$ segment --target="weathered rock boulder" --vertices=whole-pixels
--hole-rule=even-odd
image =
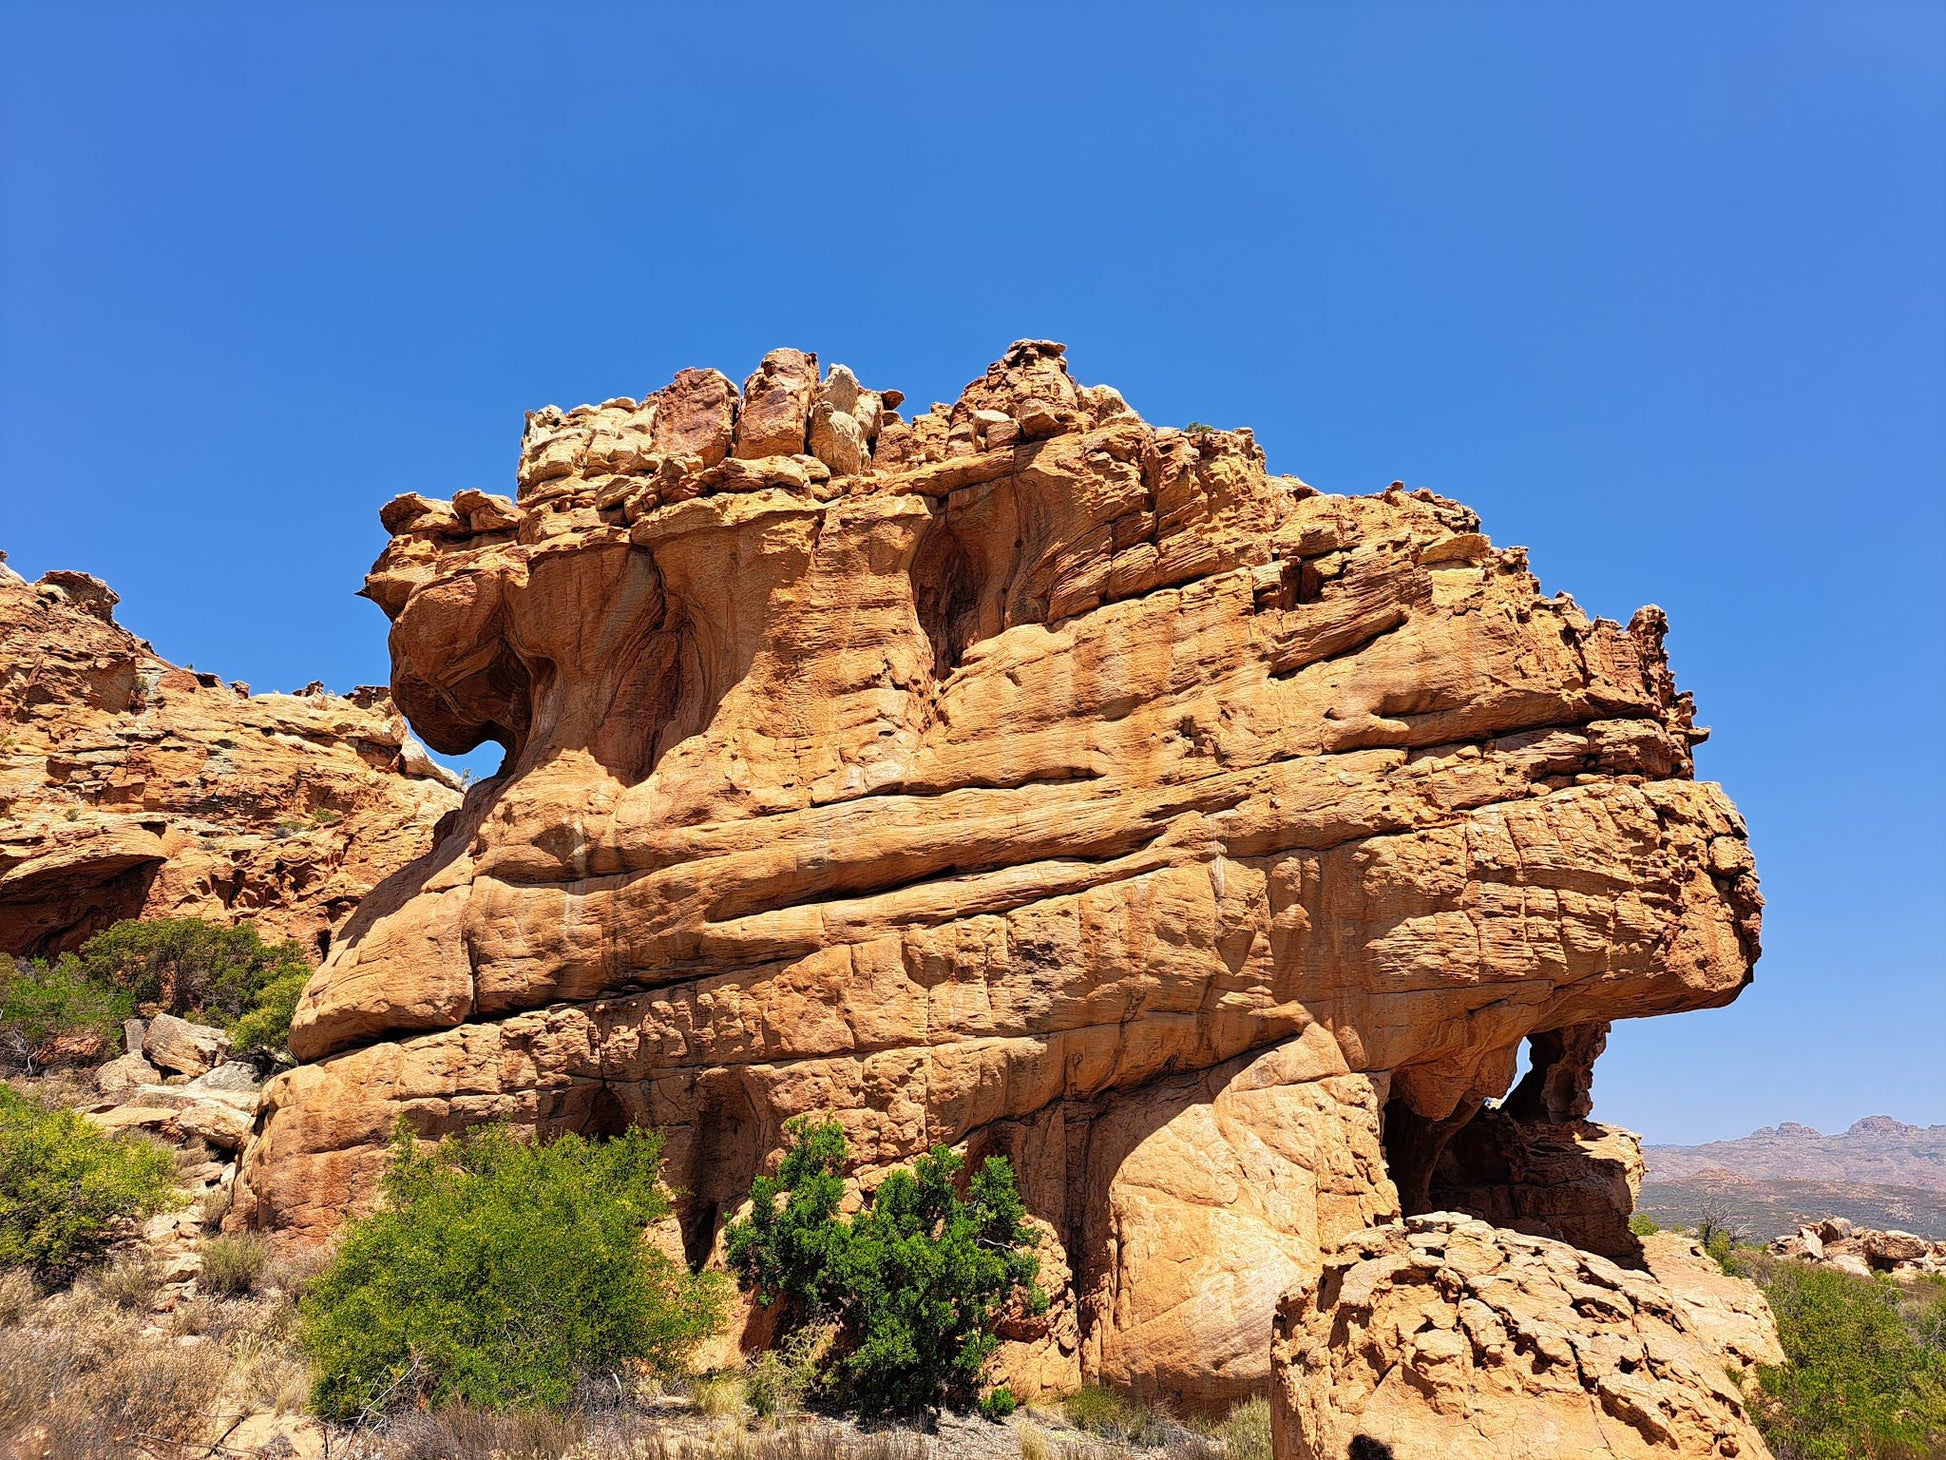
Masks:
[[[1902,1279],[1946,1272],[1946,1241],[1934,1241],[1905,1231],[1859,1228],[1847,1219],[1833,1218],[1799,1228],[1797,1232],[1774,1240],[1769,1246],[1772,1253],[1862,1276],[1888,1274]]]
[[[163,1013],[149,1021],[140,1052],[147,1061],[165,1071],[188,1076],[202,1076],[224,1062],[230,1053],[231,1039],[221,1030]]]
[[[429,759],[381,689],[344,698],[320,693],[250,695],[244,686],[171,664],[113,621],[114,592],[85,573],[52,572],[30,585],[0,562],[0,955],[62,952],[121,918],[186,914],[254,922],[268,938],[291,937],[318,950],[372,885],[431,848],[435,823],[459,803],[456,779]]]
[[[1447,1460],[1560,1460],[1565,1457],[1767,1457],[1768,1453],[1716,1348],[1660,1283],[1563,1243],[1516,1234],[1464,1216],[1438,1212],[1357,1234],[1328,1256],[1320,1276],[1296,1288],[1279,1307],[1273,1350],[1273,1450],[1278,1460],[1337,1460],[1360,1454]]]
[[[1694,1237],[1682,1232],[1660,1231],[1641,1239],[1643,1266],[1681,1308],[1693,1332],[1717,1354],[1734,1377],[1747,1375],[1759,1366],[1778,1366],[1786,1362],[1773,1313],[1761,1289],[1749,1280],[1727,1274]]]
[[[263,1131],[246,1152],[234,1218],[313,1240],[370,1201],[399,1115],[428,1137],[495,1117],[541,1131],[664,1128],[688,1255],[704,1261],[793,1114],[831,1111],[846,1125],[861,1185],[936,1142],[1012,1157],[1031,1211],[1059,1248],[1056,1304],[1010,1359],[1032,1387],[1119,1381],[1212,1405],[1265,1385],[1273,1307],[1338,1238],[1427,1205],[1440,1186],[1518,1186],[1543,1167],[1560,1199],[1507,1203],[1541,1225],[1581,1212],[1597,1190],[1625,1215],[1628,1174],[1573,1172],[1580,1108],[1606,1021],[1727,1003],[1749,980],[1761,907],[1742,821],[1718,788],[1692,780],[1693,710],[1669,678],[1656,609],[1621,627],[1540,592],[1521,551],[1494,548],[1469,510],[1421,490],[1338,498],[1269,472],[1250,433],[1151,428],[1110,388],[1077,384],[1058,344],[1021,341],[951,404],[905,420],[899,398],[797,352],[774,352],[739,392],[720,372],[686,371],[662,393],[529,416],[512,499],[399,497],[382,514],[393,536],[364,589],[392,620],[393,695],[435,750],[506,747],[501,774],[472,788],[433,854],[378,887],[338,937],[292,1028],[302,1067],[270,1084]],[[1534,1156],[1515,1175],[1442,1166],[1448,1145],[1508,1090],[1530,1037],[1536,1072],[1515,1113]]]

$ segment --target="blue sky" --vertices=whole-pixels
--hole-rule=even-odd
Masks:
[[[1868,1113],[1946,1122],[1942,528],[1946,530],[1946,7],[1847,5],[1155,5],[682,7],[4,4],[0,18],[0,543],[23,574],[80,567],[118,588],[121,619],[171,657],[270,689],[385,679],[384,619],[352,594],[383,540],[375,508],[398,491],[509,490],[523,410],[648,391],[690,363],[742,377],[769,346],[798,344],[922,402],[951,397],[1014,337],[1062,338],[1081,377],[1113,383],[1152,421],[1254,426],[1274,467],[1338,492],[1425,485],[1475,506],[1498,543],[1528,545],[1543,586],[1621,620],[1646,601],[1670,611],[1674,667],[1716,733],[1699,758],[1747,813],[1770,906],[1758,983],[1730,1010],[1618,1026],[1597,1081],[1597,1113],[1663,1140],[1705,1140],[1790,1118],[1832,1130]]]

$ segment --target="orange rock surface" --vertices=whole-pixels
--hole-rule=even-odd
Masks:
[[[171,664],[113,621],[116,595],[96,578],[56,571],[31,585],[0,564],[0,954],[61,952],[121,918],[190,914],[255,924],[268,938],[291,937],[319,951],[370,887],[432,847],[437,820],[459,804],[458,780],[430,760],[381,689],[347,698],[320,693],[250,695],[247,688]]]
[[[393,694],[435,750],[506,747],[502,773],[474,787],[437,849],[367,898],[307,992],[291,1041],[306,1064],[272,1084],[233,1219],[318,1237],[370,1199],[398,1116],[429,1136],[494,1117],[543,1130],[664,1128],[688,1253],[702,1261],[795,1113],[833,1112],[846,1126],[862,1183],[936,1142],[1011,1155],[1046,1239],[1057,1302],[1005,1358],[1021,1392],[1103,1379],[1212,1404],[1267,1384],[1272,1312],[1336,1239],[1425,1204],[1433,1187],[1505,1179],[1439,1166],[1451,1137],[1512,1083],[1521,1042],[1538,1035],[1527,1121],[1575,1121],[1605,1021],[1727,1003],[1749,980],[1761,907],[1742,822],[1719,788],[1692,780],[1692,706],[1673,689],[1654,608],[1622,628],[1539,591],[1520,551],[1494,548],[1469,510],[1420,490],[1338,498],[1269,471],[1250,433],[1152,428],[1110,388],[1076,384],[1059,344],[1020,341],[952,404],[904,419],[898,397],[796,351],[775,351],[745,383],[690,370],[657,395],[529,416],[513,497],[397,498],[381,514],[393,537],[365,589],[392,620]],[[1539,1222],[1568,1202],[1508,1203]]]
[[[1481,1460],[1766,1460],[1768,1454],[1724,1361],[1745,1359],[1753,1349],[1775,1363],[1781,1356],[1767,1306],[1750,1284],[1716,1278],[1749,1290],[1743,1330],[1704,1325],[1700,1320],[1695,1292],[1679,1297],[1668,1285],[1555,1241],[1526,1237],[1448,1212],[1411,1218],[1351,1237],[1327,1256],[1324,1270],[1281,1305],[1274,1344],[1272,1437],[1275,1460],[1338,1460],[1363,1454]],[[1700,1316],[1716,1319],[1720,1300],[1701,1294]]]

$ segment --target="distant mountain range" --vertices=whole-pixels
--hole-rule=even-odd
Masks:
[[[1832,1136],[1793,1122],[1761,1129],[1741,1139],[1692,1146],[1654,1145],[1645,1147],[1648,1171],[1637,1208],[1665,1224],[1694,1225],[1707,1202],[1728,1215],[1750,1238],[1767,1239],[1826,1216],[1842,1216],[1867,1227],[1904,1229],[1935,1240],[1946,1239],[1946,1125],[1916,1126],[1873,1115]]]
[[[1946,1193],[1946,1125],[1913,1126],[1882,1115],[1862,1118],[1841,1134],[1829,1135],[1793,1122],[1764,1128],[1742,1138],[1693,1146],[1647,1145],[1648,1182],[1661,1183],[1684,1179],[1712,1170],[1761,1179],[1846,1182],[1924,1188]]]

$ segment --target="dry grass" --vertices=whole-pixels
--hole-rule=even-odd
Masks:
[[[207,1290],[220,1296],[241,1297],[253,1291],[265,1275],[270,1258],[268,1245],[262,1237],[247,1233],[214,1238],[204,1245],[201,1284]]]
[[[124,1309],[137,1312],[146,1311],[154,1300],[161,1281],[160,1267],[153,1255],[145,1251],[138,1250],[120,1255],[89,1280],[89,1286],[102,1297]]]
[[[19,1307],[15,1319],[0,1325],[0,1456],[31,1455],[43,1460],[109,1460],[109,1456],[177,1460],[201,1456],[231,1418],[243,1412],[294,1412],[302,1408],[308,1387],[308,1369],[289,1342],[288,1304],[194,1299],[159,1318],[125,1305],[126,1292],[97,1278],[45,1299],[0,1275],[0,1307]]]
[[[0,1269],[0,1328],[16,1325],[40,1301],[40,1295],[31,1274],[24,1269]]]
[[[80,1292],[47,1301],[0,1335],[0,1450],[34,1454],[48,1460],[99,1460],[148,1454],[167,1455],[208,1435],[229,1364],[223,1348],[205,1340],[187,1344],[144,1339],[139,1318],[95,1293]]]
[[[709,1375],[697,1379],[691,1384],[690,1398],[697,1413],[713,1418],[740,1418],[749,1410],[749,1385],[742,1375],[728,1373]]]

